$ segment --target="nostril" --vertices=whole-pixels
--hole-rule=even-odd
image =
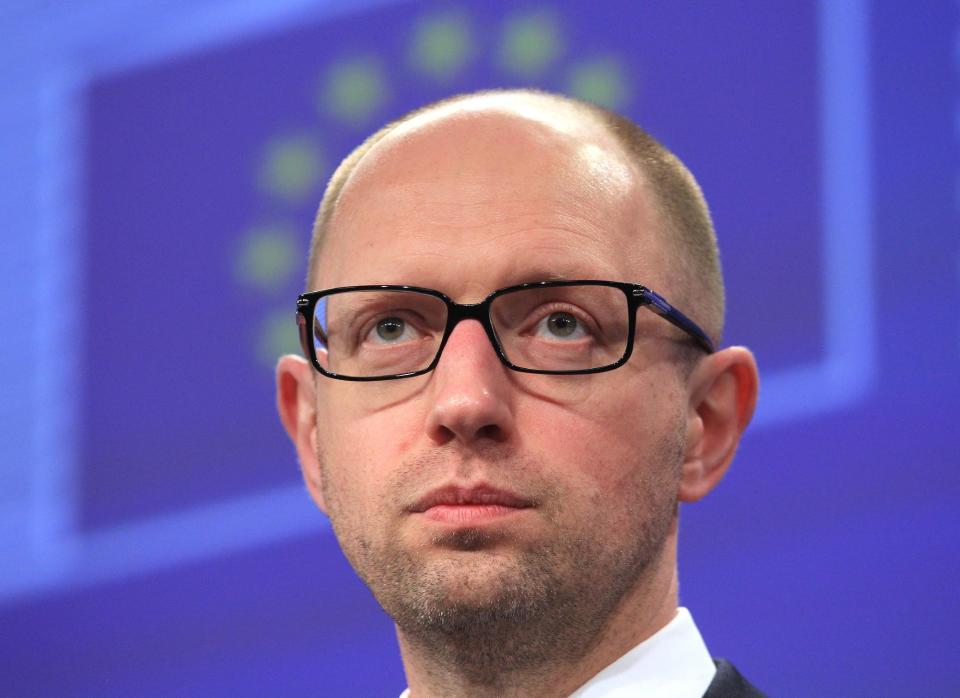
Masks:
[[[447,425],[438,424],[433,432],[434,441],[439,445],[443,445],[460,437],[465,441],[488,440],[499,442],[503,442],[507,440],[508,436],[508,432],[498,424],[490,423],[473,430],[472,434],[467,433],[470,431],[469,427],[457,429]]]
[[[476,433],[476,438],[484,438],[499,442],[506,440],[506,433],[498,424],[488,424],[478,429]]]
[[[443,425],[438,425],[436,429],[432,431],[433,440],[439,445],[444,445],[452,441],[456,438],[455,432]]]
[[[444,444],[456,439],[465,443],[477,441],[485,441],[506,442],[510,437],[512,426],[512,415],[507,403],[488,394],[481,399],[469,399],[461,394],[453,394],[444,399],[440,399],[432,408],[427,419],[427,429],[436,443]]]

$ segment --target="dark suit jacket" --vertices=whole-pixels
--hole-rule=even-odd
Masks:
[[[704,695],[704,698],[767,698],[763,693],[746,681],[733,665],[722,659],[714,659],[717,668],[717,672]]]

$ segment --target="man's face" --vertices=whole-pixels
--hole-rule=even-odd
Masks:
[[[403,630],[472,613],[530,621],[552,608],[569,606],[570,613],[598,617],[611,611],[660,560],[665,539],[673,540],[679,464],[683,458],[687,397],[669,339],[673,328],[651,313],[640,310],[633,358],[617,371],[581,376],[543,376],[514,373],[501,364],[479,323],[468,319],[455,327],[436,369],[423,377],[355,384],[316,376],[319,496],[348,558]],[[671,297],[666,251],[657,240],[661,224],[632,168],[612,139],[590,124],[558,117],[550,124],[512,113],[481,110],[416,121],[385,138],[366,156],[343,191],[314,277],[317,288],[362,284],[407,284],[437,289],[460,303],[476,302],[501,286],[554,278],[623,280],[643,283]]]

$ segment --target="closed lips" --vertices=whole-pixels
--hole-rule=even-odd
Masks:
[[[466,488],[453,486],[432,491],[415,503],[409,510],[414,513],[423,513],[436,506],[496,506],[519,509],[528,508],[535,506],[534,502],[529,499],[501,490],[488,487],[476,487]]]

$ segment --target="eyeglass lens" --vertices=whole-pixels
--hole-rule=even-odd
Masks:
[[[608,366],[620,360],[626,351],[629,329],[628,303],[624,292],[614,287],[584,285],[577,286],[537,287],[513,291],[495,297],[490,306],[490,320],[501,348],[510,363],[522,368],[555,371],[576,371]],[[441,345],[447,321],[447,304],[438,297],[414,291],[398,290],[351,290],[322,297],[314,307],[313,339],[318,359],[327,370],[342,376],[361,377],[388,376],[423,370],[433,362]]]

